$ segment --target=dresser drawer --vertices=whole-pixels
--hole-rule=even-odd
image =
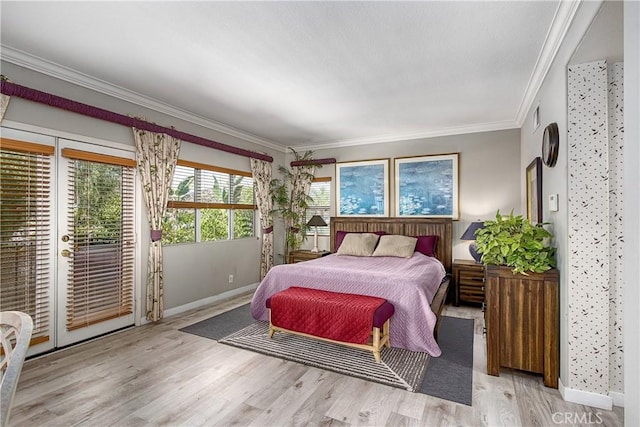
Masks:
[[[459,282],[461,285],[465,284],[472,285],[483,286],[484,279],[484,275],[482,271],[478,272],[479,271],[465,270],[461,270],[459,273]]]
[[[484,302],[484,298],[485,294],[483,286],[466,286],[461,284],[459,288],[459,296],[460,300],[469,302],[480,303],[480,304]]]

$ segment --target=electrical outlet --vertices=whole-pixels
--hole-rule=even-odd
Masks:
[[[233,283],[234,279],[234,275],[233,274],[229,274],[229,278],[228,281],[230,284]]]

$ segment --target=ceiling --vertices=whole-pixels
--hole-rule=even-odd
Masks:
[[[4,2],[0,2],[2,59],[219,130],[276,148],[293,147],[323,148],[519,127],[547,70],[575,10],[558,1],[442,2]]]

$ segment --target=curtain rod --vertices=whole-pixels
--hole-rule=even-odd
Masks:
[[[290,167],[302,166],[323,165],[328,164],[332,164],[336,163],[336,159],[334,158],[325,158],[323,159],[298,160],[290,162]]]
[[[182,132],[172,128],[165,127],[136,118],[131,117],[93,106],[16,84],[3,79],[0,83],[1,93],[10,96],[14,96],[65,110],[86,116],[95,118],[122,125],[159,133],[164,133],[185,141],[241,156],[259,159],[269,162],[273,162],[273,158],[268,155],[228,145],[201,137]]]

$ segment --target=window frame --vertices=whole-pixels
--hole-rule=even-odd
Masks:
[[[167,209],[185,209],[194,211],[194,233],[193,240],[189,241],[171,243],[163,242],[164,245],[188,244],[214,242],[250,238],[256,237],[257,204],[255,202],[255,186],[252,181],[253,204],[208,202],[203,202],[198,200],[201,196],[202,175],[201,172],[205,170],[213,172],[227,174],[229,178],[229,182],[236,176],[241,176],[251,178],[253,182],[253,176],[251,172],[244,171],[227,168],[196,162],[186,160],[178,159],[177,166],[180,166],[193,169],[194,177],[193,189],[194,193],[194,201],[181,201],[169,200],[167,203]],[[228,211],[227,234],[227,239],[211,240],[202,240],[202,209],[225,209]],[[235,210],[253,210],[253,230],[250,236],[235,237],[234,226]]]
[[[311,185],[318,183],[327,183],[329,193],[328,198],[328,205],[309,205],[306,210],[305,217],[307,223],[313,215],[320,214],[328,225],[324,227],[318,227],[318,236],[330,236],[330,228],[331,206],[331,187],[332,177],[314,177]],[[315,227],[311,227],[310,232],[312,233],[315,231]],[[321,214],[326,211],[326,216]],[[308,193],[311,194],[311,187]],[[316,203],[315,199],[313,203]]]

